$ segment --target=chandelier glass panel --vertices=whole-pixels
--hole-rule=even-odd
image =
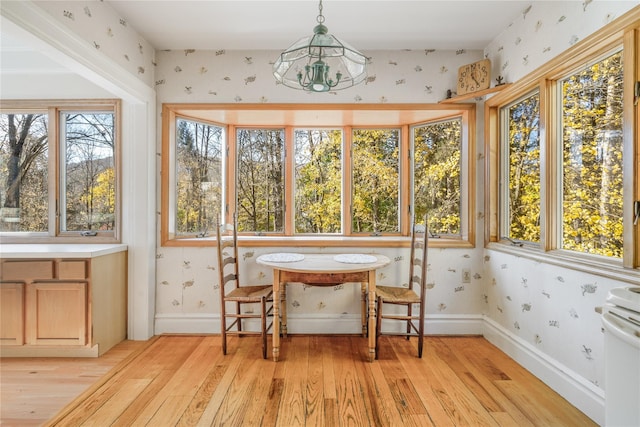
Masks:
[[[296,42],[280,54],[273,67],[273,72],[277,81],[291,88],[314,92],[324,92],[344,89],[358,84],[366,80],[366,57],[347,43],[328,33],[328,29],[324,24],[324,17],[322,13],[322,0],[320,0],[319,5],[318,25],[314,29],[314,35],[304,37]]]

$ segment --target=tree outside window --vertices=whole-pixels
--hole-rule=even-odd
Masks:
[[[396,129],[358,129],[353,131],[352,144],[352,229],[354,233],[399,233],[399,145],[400,131]]]
[[[284,129],[238,129],[236,134],[237,154],[237,176],[236,180],[237,198],[238,231],[259,233],[284,231],[284,194],[285,190],[284,171]]]
[[[48,198],[49,192],[48,185],[48,117],[45,112],[24,114],[20,113],[0,114],[0,232],[47,232],[49,228],[48,221]]]
[[[223,150],[225,143],[225,129],[221,126],[182,119],[177,119],[176,124],[176,223],[176,234],[197,234],[201,236],[205,236],[212,231],[221,212],[222,204]]]
[[[115,160],[114,115],[113,113],[63,112],[61,116],[62,130],[62,149],[65,154],[65,161],[61,169],[61,182],[64,182],[63,204],[65,209],[61,231],[70,231],[114,230],[115,225]]]
[[[562,96],[562,248],[574,251],[620,258],[623,251],[623,132],[622,126],[623,108],[623,78],[622,55],[620,51],[585,68],[561,81]]]
[[[462,135],[462,124],[460,118],[451,120],[447,120],[413,127],[413,144],[414,148],[413,169],[413,186],[414,214],[415,218],[423,218],[427,213],[430,233],[449,235],[461,235],[461,163]]]
[[[504,236],[515,241],[540,242],[541,233],[540,224],[540,137],[539,121],[540,119],[539,94],[536,93],[521,100],[504,109],[502,113],[505,114],[506,128],[504,134],[506,139],[503,143],[505,147],[507,170],[501,170],[501,182],[507,184],[503,194],[506,199],[507,212],[506,212]]]
[[[296,129],[294,133],[295,179],[295,233],[341,233],[342,191],[342,131],[327,129]]]

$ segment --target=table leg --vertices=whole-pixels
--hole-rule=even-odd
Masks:
[[[368,273],[369,277],[369,303],[368,320],[369,324],[368,331],[369,361],[372,362],[375,360],[376,322],[375,300],[376,298],[376,271],[371,269]]]
[[[362,336],[365,337],[367,336],[367,306],[366,301],[367,283],[362,281],[361,286],[361,314],[362,332]]]
[[[280,294],[279,290],[280,280],[280,272],[278,269],[274,269],[273,288],[273,297],[274,301],[273,310],[273,329],[272,348],[273,358],[274,362],[277,362],[279,357],[280,333],[280,319],[279,315],[280,305]]]
[[[287,337],[287,318],[286,295],[286,286],[287,288],[286,282],[280,282],[280,299],[281,305],[280,309],[281,323],[281,330],[283,337]]]

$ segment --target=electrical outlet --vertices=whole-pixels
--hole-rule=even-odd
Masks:
[[[469,269],[462,269],[462,283],[471,283],[471,273]]]

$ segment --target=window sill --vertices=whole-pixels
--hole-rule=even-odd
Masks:
[[[626,282],[637,285],[640,280],[640,269],[624,268],[620,260],[607,260],[603,257],[587,256],[572,253],[568,251],[558,250],[547,252],[543,252],[538,249],[525,246],[519,247],[497,242],[487,244],[486,249],[492,250],[557,266],[582,272],[596,275],[610,279]]]
[[[240,235],[238,245],[242,247],[361,247],[383,247],[387,248],[400,247],[409,247],[411,238],[404,236],[355,237],[335,236],[298,236],[294,237],[276,236],[247,236]],[[164,242],[162,246],[169,247],[192,247],[215,246],[216,242],[215,237],[207,237],[203,238],[192,238],[174,239]],[[428,245],[433,248],[474,248],[470,242],[463,240],[440,238],[431,238]]]

